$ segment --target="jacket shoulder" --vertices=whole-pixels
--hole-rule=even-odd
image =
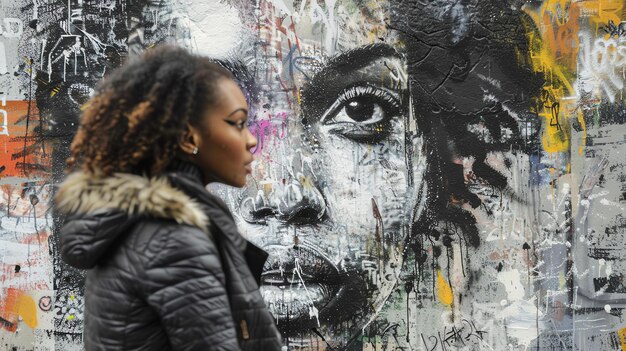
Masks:
[[[172,220],[156,218],[147,218],[139,221],[129,234],[127,245],[145,257],[147,266],[156,262],[161,258],[176,254],[179,250],[181,255],[190,254],[197,252],[217,252],[216,245],[210,232],[194,226],[178,223]]]

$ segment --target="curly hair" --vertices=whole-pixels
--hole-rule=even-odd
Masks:
[[[84,172],[106,176],[116,172],[151,175],[159,174],[169,165],[176,155],[178,143],[188,125],[199,126],[204,111],[217,103],[219,98],[218,83],[223,79],[233,79],[232,73],[208,58],[191,54],[182,48],[169,45],[164,45],[149,50],[142,55],[131,59],[124,65],[113,72],[100,83],[94,95],[84,106],[79,128],[72,142],[67,163],[71,170],[79,165]]]

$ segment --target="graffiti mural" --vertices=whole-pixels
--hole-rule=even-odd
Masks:
[[[82,110],[98,81],[129,57],[164,42],[173,42],[214,58],[234,72],[250,104],[250,129],[258,138],[252,175],[244,190],[212,185],[209,189],[226,199],[244,236],[270,253],[260,288],[289,350],[626,350],[626,98],[626,7],[623,0],[178,0],[67,0],[0,0],[0,78],[0,348],[10,350],[81,350],[85,273],[67,266],[59,259],[56,233],[63,220],[52,208],[51,195],[64,176],[64,162]]]

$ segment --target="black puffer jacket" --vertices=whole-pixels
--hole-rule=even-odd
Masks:
[[[81,173],[70,175],[56,193],[57,211],[67,214],[68,220],[59,233],[62,257],[69,265],[88,270],[85,297],[84,343],[87,350],[280,350],[281,344],[277,329],[258,289],[258,281],[266,256],[264,252],[250,244],[238,233],[231,214],[223,202],[206,191],[200,181],[198,171],[191,165],[182,165],[157,180],[128,174],[117,174],[111,177],[96,179]]]

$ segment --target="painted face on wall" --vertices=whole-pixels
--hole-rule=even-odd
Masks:
[[[233,65],[248,95],[250,129],[258,139],[251,178],[246,189],[213,188],[225,195],[245,236],[271,253],[261,289],[290,349],[334,350],[436,348],[543,349],[614,344],[623,334],[620,305],[613,300],[623,295],[620,254],[623,205],[622,139],[624,120],[619,72],[623,62],[605,54],[623,42],[623,1],[618,1],[386,0],[162,0],[116,1],[73,0],[14,2],[3,11],[22,14],[24,30],[20,39],[10,33],[21,26],[5,15],[4,42],[9,73],[2,80],[15,100],[35,96],[38,111],[29,109],[25,116],[40,113],[39,123],[30,123],[23,150],[37,154],[53,148],[52,184],[60,181],[82,103],[100,78],[131,54],[169,40]],[[38,301],[43,313],[52,308],[58,312],[39,321],[33,342],[68,349],[81,347],[84,275],[61,262],[56,235],[49,235],[54,279]],[[32,271],[49,272],[46,259],[33,261],[40,268],[6,265],[4,292],[18,279],[32,285]],[[7,340],[19,348],[32,348],[27,327]],[[30,232],[29,217],[9,209],[7,214]],[[52,214],[33,207],[33,218]],[[8,190],[8,202],[13,205],[17,190]],[[31,175],[25,185],[46,182]],[[52,215],[57,230],[63,218]],[[30,249],[19,256],[34,258]],[[9,140],[21,138],[12,131]]]
[[[254,170],[254,180],[236,202],[240,217],[240,228],[248,239],[267,250],[271,256],[266,266],[261,288],[266,301],[288,336],[301,336],[316,327],[326,339],[338,334],[352,335],[372,318],[393,289],[402,263],[402,245],[410,219],[417,215],[414,211],[422,181],[421,139],[405,123],[408,119],[406,84],[402,77],[403,63],[390,46],[357,46],[331,57],[319,56],[313,62],[318,70],[305,78],[296,90],[283,92],[284,96],[268,96],[255,127],[264,144]],[[274,85],[270,90],[279,90],[279,79],[268,83]],[[361,56],[362,62],[352,59]],[[300,103],[296,106],[299,91]]]
[[[333,347],[354,342],[363,328],[373,321],[396,286],[403,260],[403,244],[413,220],[419,216],[420,202],[424,195],[422,141],[413,119],[407,86],[406,65],[393,36],[384,26],[385,9],[379,5],[363,6],[347,1],[317,5],[303,1],[302,8],[276,7],[271,3],[261,2],[263,13],[257,28],[251,32],[256,41],[255,55],[249,57],[235,42],[230,52],[221,47],[229,60],[244,62],[253,75],[251,130],[259,140],[251,179],[244,191],[226,190],[243,235],[270,254],[262,279],[261,291],[288,345],[317,348],[327,342]],[[225,14],[233,9],[224,5]]]
[[[245,190],[217,188],[227,197],[244,237],[271,253],[262,278],[262,292],[288,345],[317,349],[328,343],[332,348],[358,343],[361,332],[376,322],[376,318],[398,286],[402,273],[408,235],[416,230],[415,224],[422,221],[422,213],[447,210],[449,194],[431,192],[434,178],[446,187],[455,184],[466,191],[461,157],[475,158],[476,174],[484,179],[490,170],[483,162],[489,150],[509,149],[508,133],[500,133],[499,123],[510,121],[511,132],[516,122],[502,117],[518,100],[510,98],[521,84],[511,79],[501,82],[491,77],[510,70],[515,57],[491,50],[482,36],[469,36],[462,8],[446,8],[438,18],[439,2],[431,2],[427,11],[420,6],[353,0],[331,1],[259,1],[255,3],[242,0],[208,2],[187,0],[174,2],[148,1],[127,8],[140,20],[126,29],[132,42],[143,48],[169,40],[236,66],[235,74],[240,76],[249,102],[249,128],[258,140],[250,179]],[[432,164],[437,147],[454,149],[451,133],[466,141],[462,149],[457,147],[455,168],[447,167],[453,156]],[[419,129],[425,115],[444,121],[449,131],[433,127],[428,135]],[[481,200],[461,198],[472,193],[459,191],[452,196],[475,207]],[[453,206],[455,216],[473,226],[472,217]],[[481,242],[476,228],[467,238],[471,247]],[[411,37],[411,33],[428,33],[427,38]],[[405,21],[409,18],[427,18],[431,21]],[[458,44],[469,37],[473,45]],[[486,136],[491,145],[475,135]]]

